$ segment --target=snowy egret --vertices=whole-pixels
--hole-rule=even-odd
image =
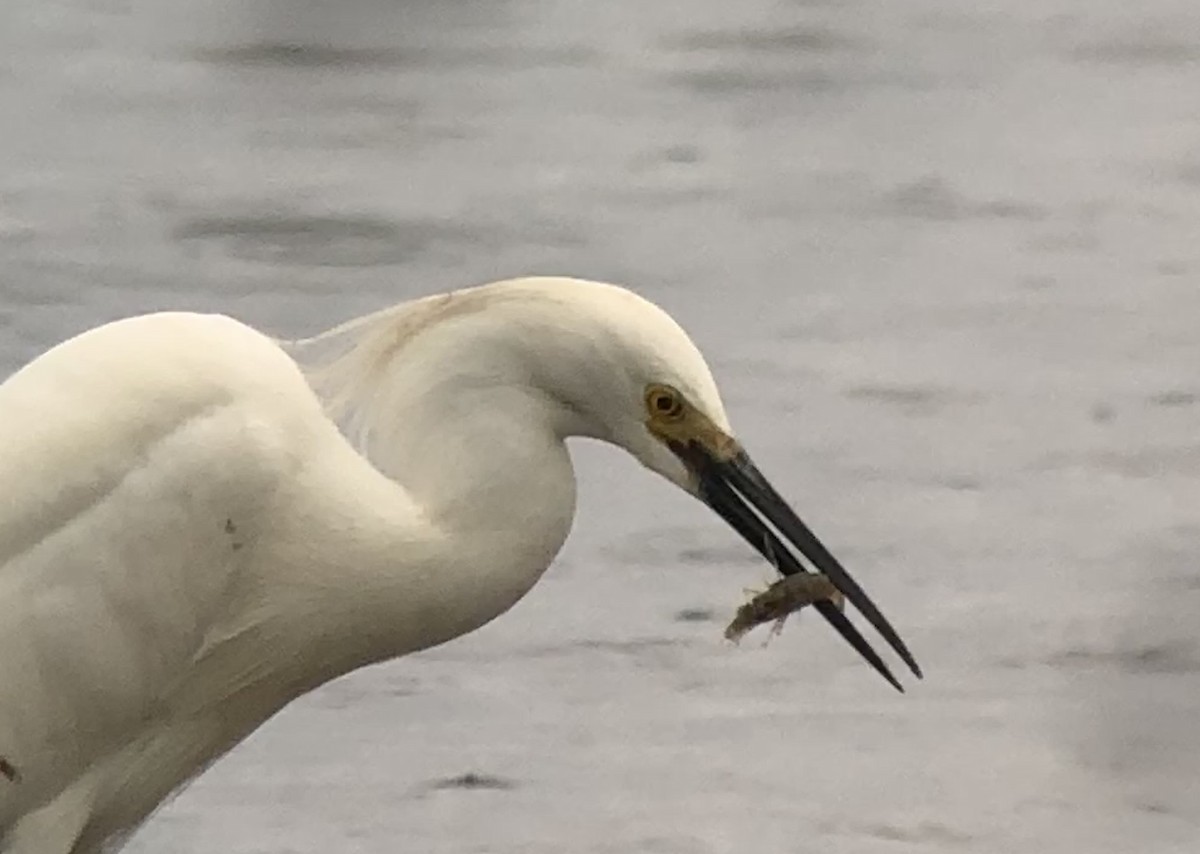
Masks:
[[[510,608],[538,580],[566,538],[574,513],[575,481],[564,438],[589,435],[623,447],[646,466],[704,501],[785,574],[805,571],[785,540],[828,577],[919,676],[914,658],[878,609],[761,475],[733,437],[710,371],[690,339],[666,313],[625,289],[592,282],[544,278],[503,282],[408,302],[300,342],[280,342],[227,317],[181,313],[145,315],[95,328],[52,349],[0,384],[0,472],[6,487],[0,517],[0,846],[5,854],[91,854],[123,837],[173,792],[299,695],[357,667],[429,647],[473,630]],[[820,612],[893,686],[899,683],[841,610],[825,602]]]

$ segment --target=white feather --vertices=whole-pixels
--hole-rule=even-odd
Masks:
[[[647,465],[686,487],[680,463],[643,429],[642,389],[650,381],[675,383],[720,426],[728,426],[715,387],[698,351],[669,316],[626,290],[593,283],[540,278],[507,282],[400,305],[302,342],[278,342],[229,318],[179,313],[148,315],[100,327],[54,348],[0,385],[0,624],[0,754],[21,777],[0,780],[0,849],[8,854],[86,854],[126,835],[165,798],[301,693],[356,667],[446,641],[485,623],[507,609],[535,583],[567,537],[574,510],[574,475],[562,440],[572,435],[595,436],[623,445]]]

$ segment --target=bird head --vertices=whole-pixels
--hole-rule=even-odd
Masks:
[[[601,426],[591,433],[625,448],[646,466],[704,502],[784,575],[809,571],[802,559],[828,579],[890,645],[918,678],[922,674],[914,657],[880,609],[759,470],[733,432],[709,368],[696,345],[667,313],[629,292],[613,288],[590,312],[592,319],[602,319],[606,334],[615,340],[593,356],[604,372],[589,372],[584,405]],[[895,687],[902,690],[889,668],[843,612],[827,601],[817,607],[840,635]]]

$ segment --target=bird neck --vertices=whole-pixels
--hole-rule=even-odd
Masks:
[[[455,634],[475,628],[511,607],[540,577],[564,543],[573,521],[576,495],[574,471],[564,441],[556,434],[543,402],[512,387],[501,385],[470,390],[424,390],[420,405],[397,413],[395,433],[377,431],[366,439],[360,450],[370,463],[389,478],[403,486],[437,529],[444,533],[445,553],[439,558],[441,576],[466,587],[456,592],[465,609],[454,625]],[[398,365],[387,383],[392,390],[409,387],[406,367]]]
[[[422,588],[422,615],[410,615],[424,626],[418,637],[399,639],[397,653],[439,643],[483,625],[512,606],[540,577],[564,543],[573,521],[576,494],[574,472],[563,438],[578,432],[575,417],[529,376],[525,353],[500,346],[480,327],[441,324],[382,354],[376,348],[381,340],[392,341],[412,318],[384,316],[367,320],[319,344],[333,347],[333,356],[292,349],[345,436],[374,469],[402,487],[442,543],[430,560],[429,584]],[[386,552],[379,573],[384,584],[388,573]],[[421,312],[422,302],[407,310]]]

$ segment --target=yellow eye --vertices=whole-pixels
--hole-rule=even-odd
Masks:
[[[676,390],[670,387],[661,385],[651,385],[646,392],[646,403],[649,413],[654,417],[671,420],[678,418],[684,413],[684,403],[682,398]]]

